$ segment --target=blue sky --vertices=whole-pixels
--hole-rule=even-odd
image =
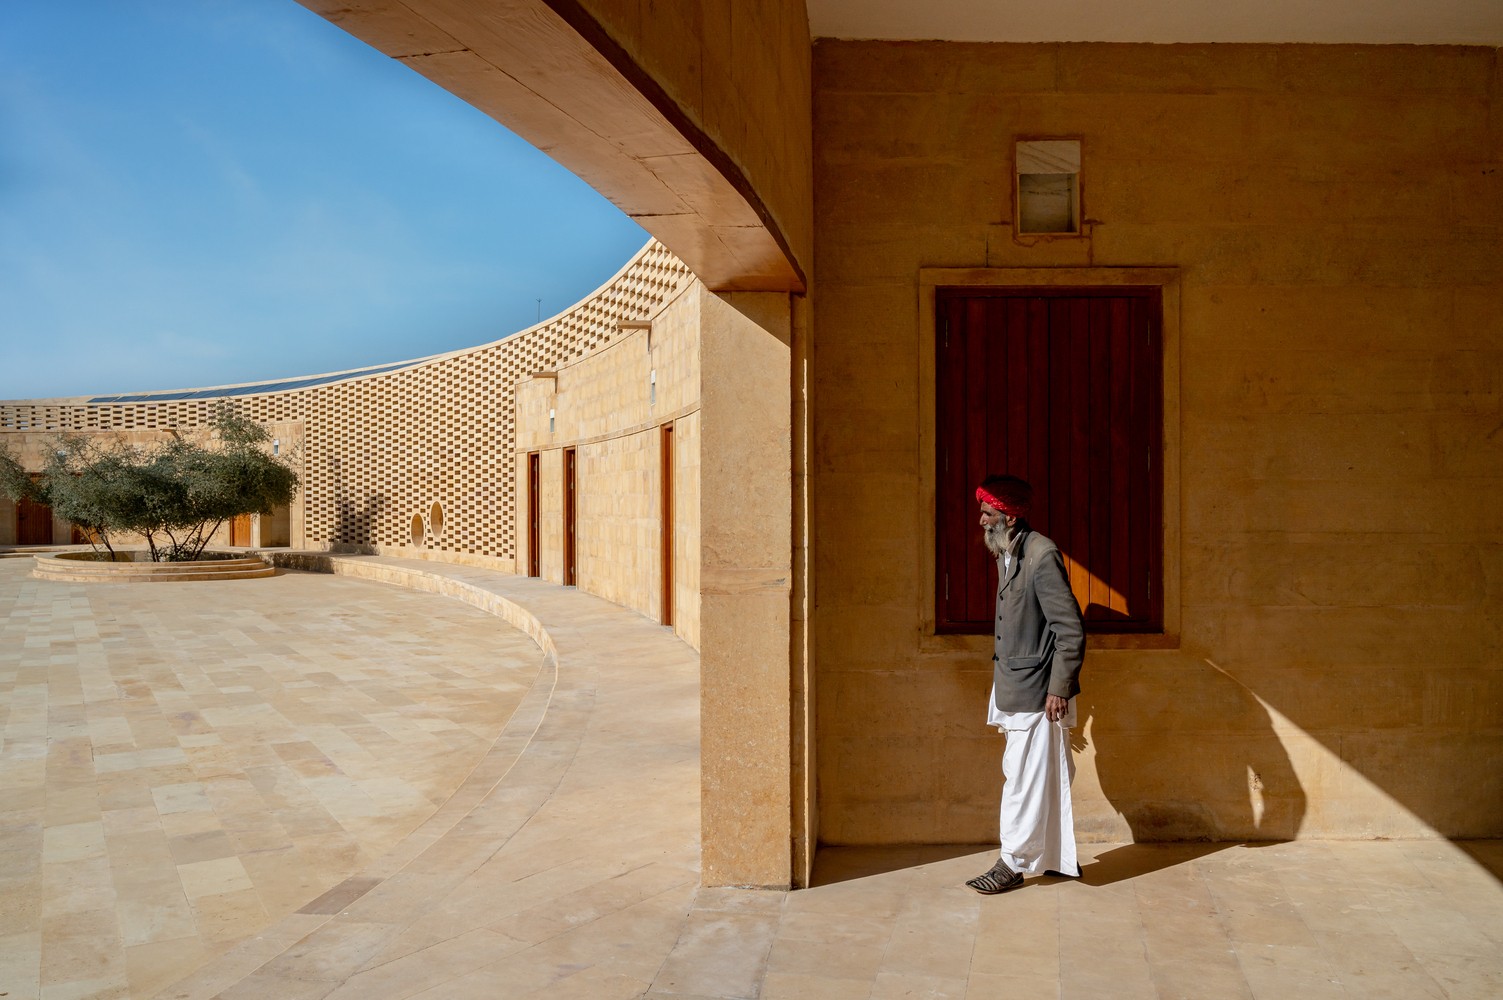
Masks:
[[[566,308],[607,280],[648,238],[639,227],[568,172],[479,112],[290,0],[103,0],[82,5],[48,0],[0,2],[0,399],[168,389],[310,374],[412,358],[488,342],[532,324]]]

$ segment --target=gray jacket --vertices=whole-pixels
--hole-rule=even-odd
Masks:
[[[1078,693],[1085,642],[1083,620],[1058,549],[1052,541],[1021,522],[1010,546],[1011,568],[1003,574],[1003,559],[998,558],[999,582],[994,644],[994,674],[996,707],[1003,712],[1043,711],[1047,693],[1068,699]]]

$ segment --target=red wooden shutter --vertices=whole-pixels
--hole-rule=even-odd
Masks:
[[[528,498],[527,503],[528,515],[527,542],[528,550],[528,576],[535,577],[541,576],[540,548],[540,453],[533,452],[528,455]]]
[[[1162,628],[1160,296],[1158,288],[940,289],[937,298],[936,629],[941,632],[990,633],[996,582],[995,562],[981,543],[974,489],[988,473],[1008,473],[1027,479],[1035,488],[1031,525],[1054,540],[1064,556],[1074,590],[1092,631],[1141,632]]]
[[[564,554],[563,585],[568,586],[577,586],[577,453],[575,448],[564,449],[564,495],[563,499],[564,511]]]

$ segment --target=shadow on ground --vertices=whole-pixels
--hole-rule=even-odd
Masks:
[[[817,854],[810,886],[818,887],[880,875],[977,854],[989,850],[983,844],[869,847],[821,847]]]
[[[1132,844],[1110,848],[1096,855],[1094,860],[1082,864],[1081,883],[1092,886],[1106,886],[1190,862],[1227,849],[1245,845],[1239,842],[1195,842],[1187,843]],[[1082,845],[1082,853],[1089,851],[1089,845]]]
[[[1503,840],[1472,840],[1470,841],[1455,841],[1456,846],[1463,850],[1498,881],[1503,883]]]
[[[994,846],[976,844],[880,847],[824,847],[818,852],[810,887],[818,887],[867,878],[976,855],[976,875],[993,861]],[[1230,848],[1265,846],[1257,843],[1228,841],[1143,844],[1129,844],[1120,846],[1083,844],[1079,846],[1083,873],[1078,881],[1088,886],[1105,886],[1184,864]],[[1039,879],[1029,878],[1028,885],[1073,881],[1064,877],[1046,876]],[[1494,870],[1503,865],[1503,850],[1492,850],[1491,861]],[[1490,863],[1477,852],[1471,852],[1485,867]]]

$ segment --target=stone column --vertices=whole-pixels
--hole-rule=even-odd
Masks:
[[[791,337],[790,295],[782,293],[701,293],[701,619],[702,877],[704,884],[787,888],[792,882],[794,753],[791,743],[790,590],[792,576]]]

